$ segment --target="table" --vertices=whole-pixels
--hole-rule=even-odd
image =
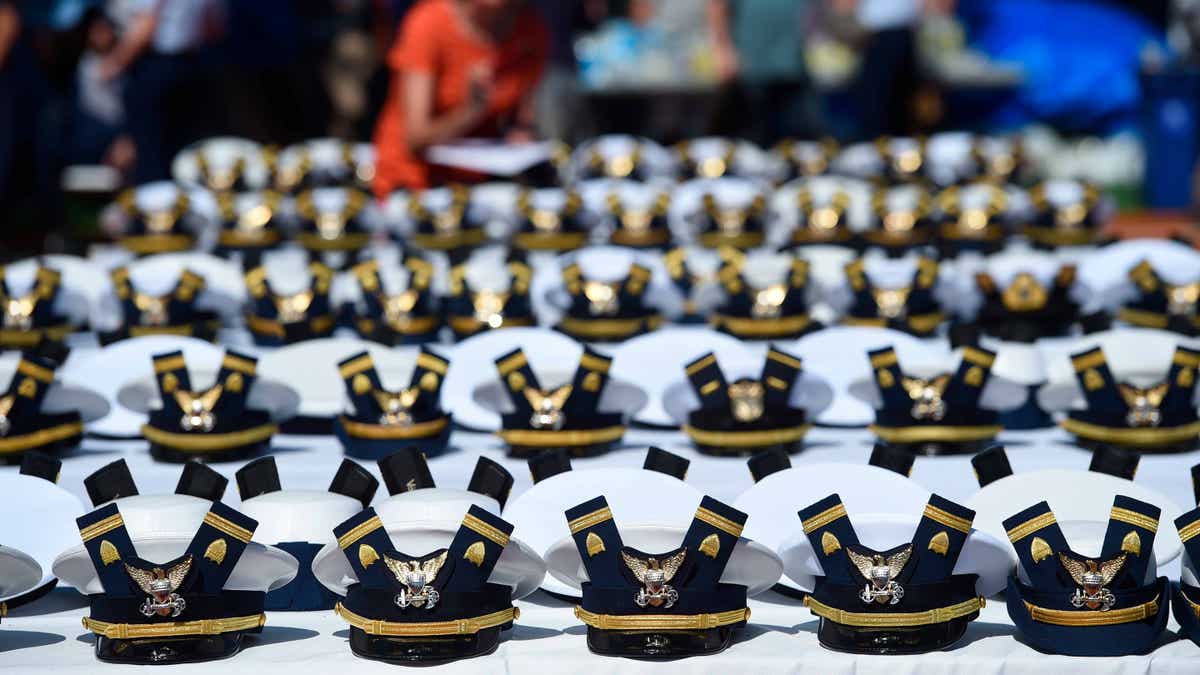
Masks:
[[[1085,659],[1043,655],[1016,639],[1002,600],[992,598],[956,649],[918,656],[858,656],[826,651],[816,642],[816,619],[795,600],[771,591],[750,601],[752,620],[730,649],[718,655],[661,663],[597,656],[587,652],[584,627],[574,618],[569,603],[540,591],[519,602],[521,618],[493,655],[437,667],[437,673],[672,673],[729,672],[853,674],[940,673],[1087,673],[1091,675],[1142,673],[1196,673],[1200,667],[1200,649],[1188,640],[1178,640],[1173,619],[1159,646],[1147,656]],[[400,672],[397,666],[355,658],[348,649],[346,624],[331,612],[270,612],[262,635],[249,637],[243,652],[222,662],[164,667],[160,672],[257,673],[329,672],[352,667],[355,673]],[[79,619],[87,613],[85,600],[72,589],[58,589],[36,603],[13,610],[0,626],[0,669],[9,672],[149,672],[128,666],[99,664],[93,656],[91,635],[83,631]],[[716,498],[731,501],[752,483],[743,459],[699,456],[680,432],[632,429],[621,449],[594,459],[574,460],[575,469],[596,466],[641,466],[646,446],[654,444],[692,459],[687,481]],[[180,466],[152,462],[142,442],[86,439],[81,449],[65,459],[59,484],[85,498],[81,478],[104,464],[125,456],[142,493],[172,491],[179,475]],[[273,443],[283,487],[325,489],[343,456],[333,438],[280,436]],[[531,485],[525,462],[506,458],[498,440],[490,435],[457,431],[452,435],[450,452],[429,462],[438,486],[464,488],[479,454],[501,461],[515,476],[514,497]],[[1002,437],[1015,473],[1051,467],[1086,468],[1091,455],[1071,445],[1064,431],[1045,430],[1030,432],[1006,432]],[[866,430],[816,428],[810,433],[808,449],[792,458],[794,465],[834,461],[866,463],[872,439]],[[977,488],[968,457],[921,457],[916,463],[911,477],[949,500],[966,500]],[[1144,457],[1136,477],[1187,507],[1193,500],[1188,468],[1200,461],[1200,451],[1181,455]],[[212,465],[232,480],[224,501],[236,507],[239,501],[232,475],[244,462]],[[1177,579],[1178,560],[1159,572]]]

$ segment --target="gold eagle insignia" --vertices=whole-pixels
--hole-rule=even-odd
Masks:
[[[534,411],[529,422],[533,429],[547,429],[556,430],[561,429],[565,421],[565,416],[562,411],[573,390],[573,384],[567,384],[547,392],[531,387],[526,387],[522,390],[524,396]]]
[[[1157,427],[1161,422],[1161,415],[1159,408],[1170,387],[1170,382],[1164,382],[1153,387],[1144,389],[1123,383],[1118,385],[1119,392],[1129,409],[1126,420],[1130,427]]]
[[[655,556],[643,560],[622,550],[621,556],[625,564],[639,583],[643,584],[644,588],[640,589],[635,597],[635,603],[640,607],[648,606],[669,608],[678,600],[678,592],[668,584],[677,573],[685,561],[687,550],[683,549],[671,556],[661,560]]]
[[[1106,588],[1121,570],[1126,562],[1128,553],[1123,552],[1111,559],[1100,561],[1089,559],[1076,559],[1062,553],[1058,554],[1059,561],[1072,580],[1078,587],[1070,599],[1071,604],[1077,608],[1098,609],[1105,612],[1117,602],[1115,596]]]
[[[423,562],[417,561],[400,561],[384,556],[383,561],[390,572],[403,587],[401,591],[394,599],[395,604],[403,609],[410,606],[431,609],[435,606],[440,598],[440,593],[431,585],[447,560],[448,550]]]
[[[183,412],[180,422],[181,428],[186,431],[201,430],[205,432],[211,432],[215,425],[215,416],[212,412],[224,391],[223,385],[218,384],[199,394],[194,392],[176,389],[172,394],[178,406]]]
[[[847,555],[854,567],[868,582],[859,597],[864,603],[897,604],[904,595],[904,588],[895,581],[911,557],[914,547],[910,544],[887,556],[878,553],[866,554],[859,553],[851,549],[846,549]]]

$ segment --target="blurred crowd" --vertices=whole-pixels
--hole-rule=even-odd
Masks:
[[[381,176],[377,192],[446,182],[421,160],[426,147],[460,138],[487,136],[519,141],[543,137],[575,142],[602,132],[646,133],[669,143],[700,132],[742,137],[767,147],[784,138],[832,136],[845,140],[930,132],[940,128],[1009,129],[1039,120],[1080,131],[1112,131],[1136,114],[1139,70],[1149,44],[1167,45],[1170,0],[680,0],[0,0],[0,222],[7,238],[21,226],[52,228],[64,218],[59,201],[67,166],[102,166],[119,186],[168,178],[170,158],[196,139],[228,134],[280,146],[319,136],[376,142]],[[1072,61],[1057,59],[1046,45],[1070,44]]]

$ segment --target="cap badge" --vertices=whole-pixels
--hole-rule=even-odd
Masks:
[[[1019,312],[1035,311],[1045,306],[1048,300],[1048,294],[1045,288],[1030,274],[1025,271],[1017,275],[1001,295],[1002,304],[1010,311]]]
[[[314,298],[314,293],[311,290],[288,296],[276,296],[274,300],[279,320],[286,324],[298,323],[305,320],[308,310]]]
[[[523,391],[524,395],[534,411],[530,418],[530,425],[533,429],[559,431],[567,421],[563,409],[574,388],[571,384],[566,384],[548,393],[532,387],[526,387]]]
[[[1200,281],[1189,285],[1168,286],[1167,290],[1168,308],[1168,313],[1173,316],[1196,317],[1198,308],[1197,304],[1200,299]]]
[[[904,596],[904,588],[894,580],[901,572],[911,556],[913,548],[909,545],[887,557],[880,554],[866,555],[847,549],[847,554],[854,566],[868,582],[859,596],[865,604],[873,603],[894,605],[899,603]]]
[[[754,295],[754,302],[751,309],[752,317],[756,319],[769,319],[778,318],[782,313],[782,306],[787,297],[787,287],[783,284],[772,284],[766,288],[756,291]]]
[[[617,314],[620,309],[620,302],[617,283],[611,283],[595,281],[587,281],[584,285],[583,293],[589,302],[589,313],[594,316],[609,316]]]
[[[133,567],[126,563],[125,568],[127,573],[140,589],[149,596],[140,607],[140,611],[145,617],[160,616],[178,617],[185,610],[187,603],[176,592],[190,571],[193,557],[189,555],[165,572],[161,567],[155,567],[151,570],[144,570]]]
[[[752,422],[761,418],[764,412],[764,388],[761,382],[749,380],[732,383],[727,390],[731,401],[731,407],[734,418],[740,422]]]
[[[5,310],[3,321],[3,328],[26,331],[32,329],[33,321],[32,315],[38,300],[32,293],[23,297],[7,299],[4,306]]]
[[[678,592],[669,583],[683,564],[687,551],[685,549],[663,560],[651,556],[643,560],[621,550],[622,559],[639,583],[643,584],[644,588],[638,590],[634,600],[639,607],[650,606],[668,608],[672,607],[679,597]]]
[[[500,293],[490,290],[481,290],[474,295],[472,301],[475,320],[492,328],[499,328],[503,322],[503,310],[508,297],[507,293]]]
[[[872,292],[880,316],[889,319],[904,319],[907,313],[907,302],[912,288],[884,289],[874,288]]]
[[[1074,559],[1060,553],[1059,561],[1078,587],[1069,599],[1072,606],[1079,609],[1086,607],[1091,610],[1108,611],[1116,602],[1116,597],[1106,586],[1112,581],[1124,565],[1128,554],[1123,551],[1119,556],[1103,561]]]
[[[403,609],[411,606],[421,608],[432,609],[440,599],[440,593],[430,585],[437,575],[447,559],[448,551],[444,551],[439,555],[423,562],[413,561],[397,561],[385,556],[383,559],[387,567],[403,587],[394,598],[395,604]]]
[[[912,377],[902,377],[902,383],[909,396],[914,402],[910,412],[913,418],[920,420],[940,421],[944,419],[947,407],[943,399],[944,392],[950,380],[950,375],[941,375],[935,378],[928,380]]]
[[[1161,415],[1159,408],[1169,388],[1170,383],[1161,383],[1153,387],[1144,389],[1126,384],[1119,384],[1119,391],[1129,409],[1126,418],[1126,423],[1131,427],[1158,427],[1161,422]]]
[[[411,409],[418,399],[420,392],[418,388],[414,387],[396,393],[375,389],[372,393],[382,412],[379,418],[379,424],[384,426],[407,427],[413,424]]]
[[[140,293],[136,293],[134,297],[134,303],[140,314],[139,323],[144,326],[166,326],[169,318],[168,309],[169,298],[164,296],[156,296]]]
[[[212,411],[224,391],[223,385],[219,384],[198,395],[188,391],[178,390],[172,392],[176,402],[183,412],[180,421],[180,427],[185,431],[191,432],[196,431],[210,432],[215,428],[216,418]]]

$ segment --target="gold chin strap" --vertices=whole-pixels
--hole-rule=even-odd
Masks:
[[[1034,621],[1054,625],[1077,627],[1114,625],[1141,621],[1155,617],[1159,610],[1159,596],[1156,595],[1154,599],[1145,603],[1123,609],[1097,610],[1059,610],[1043,608],[1024,601],[1024,607]]]
[[[137,624],[109,623],[85,617],[81,620],[84,628],[95,634],[112,639],[177,638],[212,635],[251,630],[262,627],[265,623],[265,613],[248,616],[176,622]]]
[[[610,615],[593,613],[578,606],[575,609],[575,616],[588,626],[602,630],[638,631],[685,630],[705,630],[749,621],[750,616],[750,608],[742,608],[719,613],[686,615]]]
[[[516,621],[520,616],[519,608],[511,607],[486,615],[462,619],[432,622],[393,622],[370,619],[354,613],[339,603],[334,607],[334,612],[352,626],[361,630],[370,635],[397,637],[431,637],[455,635],[473,635],[485,629],[501,626]]]
[[[977,613],[987,604],[984,597],[973,598],[957,604],[920,612],[849,612],[826,605],[816,600],[811,596],[806,596],[803,603],[813,614],[838,624],[857,627],[881,629],[886,628],[903,628],[939,624]]]

